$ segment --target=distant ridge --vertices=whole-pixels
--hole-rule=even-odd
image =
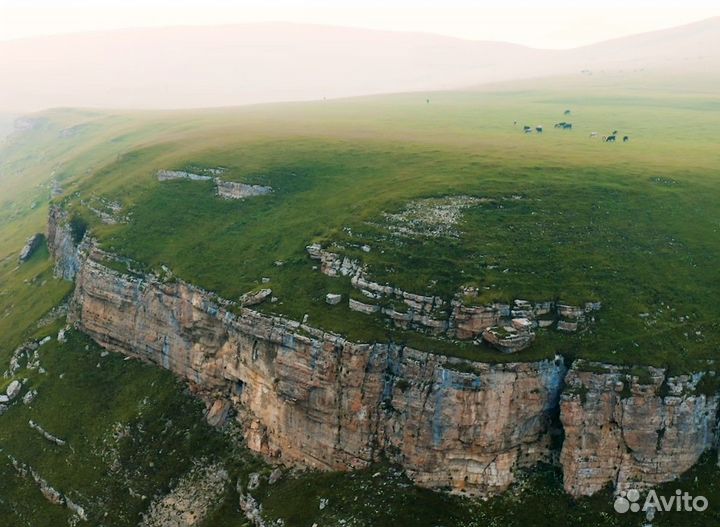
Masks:
[[[720,63],[720,16],[688,25],[616,39],[571,50],[539,50],[508,43],[465,40],[429,34],[395,32],[287,23],[273,23],[204,27],[179,27],[127,30],[46,37],[0,42],[0,111],[21,112],[61,106],[169,109],[195,107],[212,107],[289,100],[308,100],[391,92],[454,89],[494,82],[578,73],[582,70],[647,69],[663,73],[718,70]]]

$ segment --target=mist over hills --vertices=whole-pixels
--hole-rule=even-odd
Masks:
[[[693,24],[616,39],[570,50],[541,50],[507,43],[465,40],[435,35],[282,23],[270,23],[208,27],[179,27],[129,30],[56,36],[0,42],[0,111],[18,113],[60,106],[169,109],[195,107],[213,107],[288,100],[308,100],[390,92],[459,89],[488,83],[560,75],[588,75],[626,71],[648,71],[659,74],[716,72],[720,63],[720,16]]]

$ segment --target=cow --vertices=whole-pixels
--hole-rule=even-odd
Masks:
[[[572,129],[572,124],[570,123],[565,123],[562,125],[562,129],[567,130],[568,130]]]
[[[524,125],[523,128],[524,133],[531,133],[532,131],[532,127],[527,125]]]
[[[555,128],[562,128],[567,123],[565,122],[559,122],[554,125]]]
[[[590,134],[590,138],[594,138],[598,136],[597,132],[591,132]]]
[[[629,135],[628,137],[627,135],[623,137],[623,142],[625,143],[629,141]]]
[[[564,115],[569,115],[571,114],[571,110],[569,109],[567,109],[564,111]]]
[[[543,131],[543,126],[541,125],[539,125],[535,127],[536,132],[538,133],[542,133]]]
[[[616,136],[614,135],[609,135],[605,140],[605,142],[615,142],[616,140]]]

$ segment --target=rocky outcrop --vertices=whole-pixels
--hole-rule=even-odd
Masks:
[[[7,456],[19,476],[32,479],[38,487],[38,488],[47,501],[55,505],[64,506],[77,517],[77,520],[87,521],[87,516],[84,508],[74,501],[68,496],[63,494],[52,486],[35,470],[30,466],[19,461],[11,455]],[[72,524],[78,523],[73,521]]]
[[[231,313],[215,296],[180,281],[169,283],[120,275],[88,257],[76,277],[76,289],[71,304],[70,319],[105,348],[149,360],[186,378],[208,393],[220,394],[233,403],[250,448],[282,462],[338,470],[365,466],[383,454],[403,465],[416,481],[426,486],[486,494],[503,490],[512,482],[515,468],[550,458],[550,425],[565,370],[562,360],[500,365],[481,364],[422,352],[390,344],[359,344],[290,320],[267,316],[236,306]]]
[[[218,464],[211,464],[201,461],[196,464],[182,477],[168,494],[155,499],[140,523],[140,527],[190,527],[201,525],[221,504],[230,478],[225,468]]]
[[[80,266],[80,262],[78,256],[77,245],[74,239],[67,212],[59,206],[51,205],[49,213],[49,218],[46,236],[49,250],[55,262],[54,272],[56,277],[68,280],[73,280]]]
[[[216,192],[220,198],[229,199],[243,199],[249,197],[267,195],[273,191],[272,187],[257,185],[252,185],[236,182],[222,180],[218,177],[214,177],[210,175],[204,175],[183,171],[159,170],[156,175],[159,182],[175,180],[206,181],[212,180],[215,184]],[[208,169],[207,172],[214,175],[223,173],[224,169]]]
[[[32,429],[36,431],[48,441],[55,444],[59,446],[64,446],[67,442],[51,434],[45,430],[39,425],[32,420],[29,420],[28,424]]]
[[[43,235],[38,233],[30,237],[26,242],[19,255],[19,261],[24,262],[28,260],[41,245],[44,239]]]
[[[160,182],[173,180],[184,179],[195,181],[208,181],[214,178],[210,176],[206,175],[200,175],[184,171],[161,170],[156,173],[157,178]]]
[[[227,199],[243,199],[249,197],[260,196],[268,194],[272,192],[272,188],[268,186],[255,185],[251,185],[235,182],[221,180],[216,177],[216,188],[219,197]]]
[[[483,340],[488,344],[505,353],[514,353],[529,347],[535,338],[537,328],[548,328],[555,325],[556,329],[566,332],[576,332],[594,319],[592,313],[601,307],[600,302],[588,302],[583,306],[573,306],[550,301],[533,303],[517,298],[511,305],[499,303],[483,305],[473,305],[479,295],[478,287],[464,287],[451,300],[447,301],[437,296],[411,293],[388,284],[380,284],[369,279],[367,267],[360,261],[325,249],[318,243],[306,246],[306,251],[311,258],[320,262],[320,272],[331,277],[345,276],[350,278],[350,284],[367,298],[367,302],[350,299],[349,309],[367,314],[381,313],[391,320],[396,327],[417,331],[434,336],[442,336],[459,340]],[[360,246],[363,251],[370,250],[369,246]]]
[[[561,420],[566,434],[560,459],[563,467],[565,490],[575,496],[592,494],[611,483],[618,491],[630,487],[641,489],[672,480],[693,466],[703,453],[714,446],[718,415],[718,393],[708,395],[697,391],[704,374],[667,377],[663,368],[639,368],[629,371],[621,367],[576,361],[566,379],[567,386],[561,397]]]

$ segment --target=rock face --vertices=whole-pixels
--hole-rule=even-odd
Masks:
[[[106,349],[147,360],[186,378],[209,403],[208,418],[219,424],[232,414],[242,426],[248,447],[280,462],[324,469],[346,470],[365,466],[383,456],[403,466],[416,483],[429,487],[485,495],[501,492],[513,482],[515,469],[557,459],[552,444],[559,426],[564,426],[565,438],[560,455],[566,490],[575,496],[591,494],[605,486],[650,485],[670,480],[693,465],[702,453],[717,445],[718,395],[701,386],[704,375],[668,377],[663,370],[650,368],[643,372],[576,360],[569,374],[562,358],[524,363],[486,364],[427,353],[391,343],[358,344],[293,320],[264,315],[181,281],[122,275],[99,262],[107,257],[88,240],[76,251],[62,225],[67,225],[63,212],[51,209],[50,241],[62,277],[76,269],[76,285],[67,318]],[[513,318],[523,319],[522,313],[510,313]]]
[[[663,369],[649,368],[643,379],[618,367],[576,361],[566,378],[567,386],[561,397],[561,420],[566,432],[561,457],[564,474],[564,485],[567,492],[576,496],[593,494],[608,484],[613,484],[618,491],[628,487],[641,488],[672,480],[693,466],[704,452],[714,446],[717,425],[718,394],[709,396],[696,391],[703,374],[691,376],[667,377]]]
[[[46,236],[50,253],[54,259],[55,264],[54,272],[56,277],[71,280],[75,277],[80,265],[77,251],[77,247],[74,241],[68,218],[67,212],[60,207],[55,205],[51,205],[49,213],[49,218]]]
[[[429,486],[486,494],[501,491],[513,481],[514,468],[550,458],[550,424],[566,368],[561,360],[519,364],[489,365],[448,358],[388,344],[357,344],[293,321],[262,315],[244,308],[238,316],[225,309],[210,294],[182,282],[166,283],[123,276],[90,259],[85,259],[77,276],[70,316],[77,326],[106,348],[148,360],[181,375],[209,392],[221,393],[234,404],[250,448],[281,461],[325,469],[345,469],[365,466],[383,453],[403,465],[417,482]]]

